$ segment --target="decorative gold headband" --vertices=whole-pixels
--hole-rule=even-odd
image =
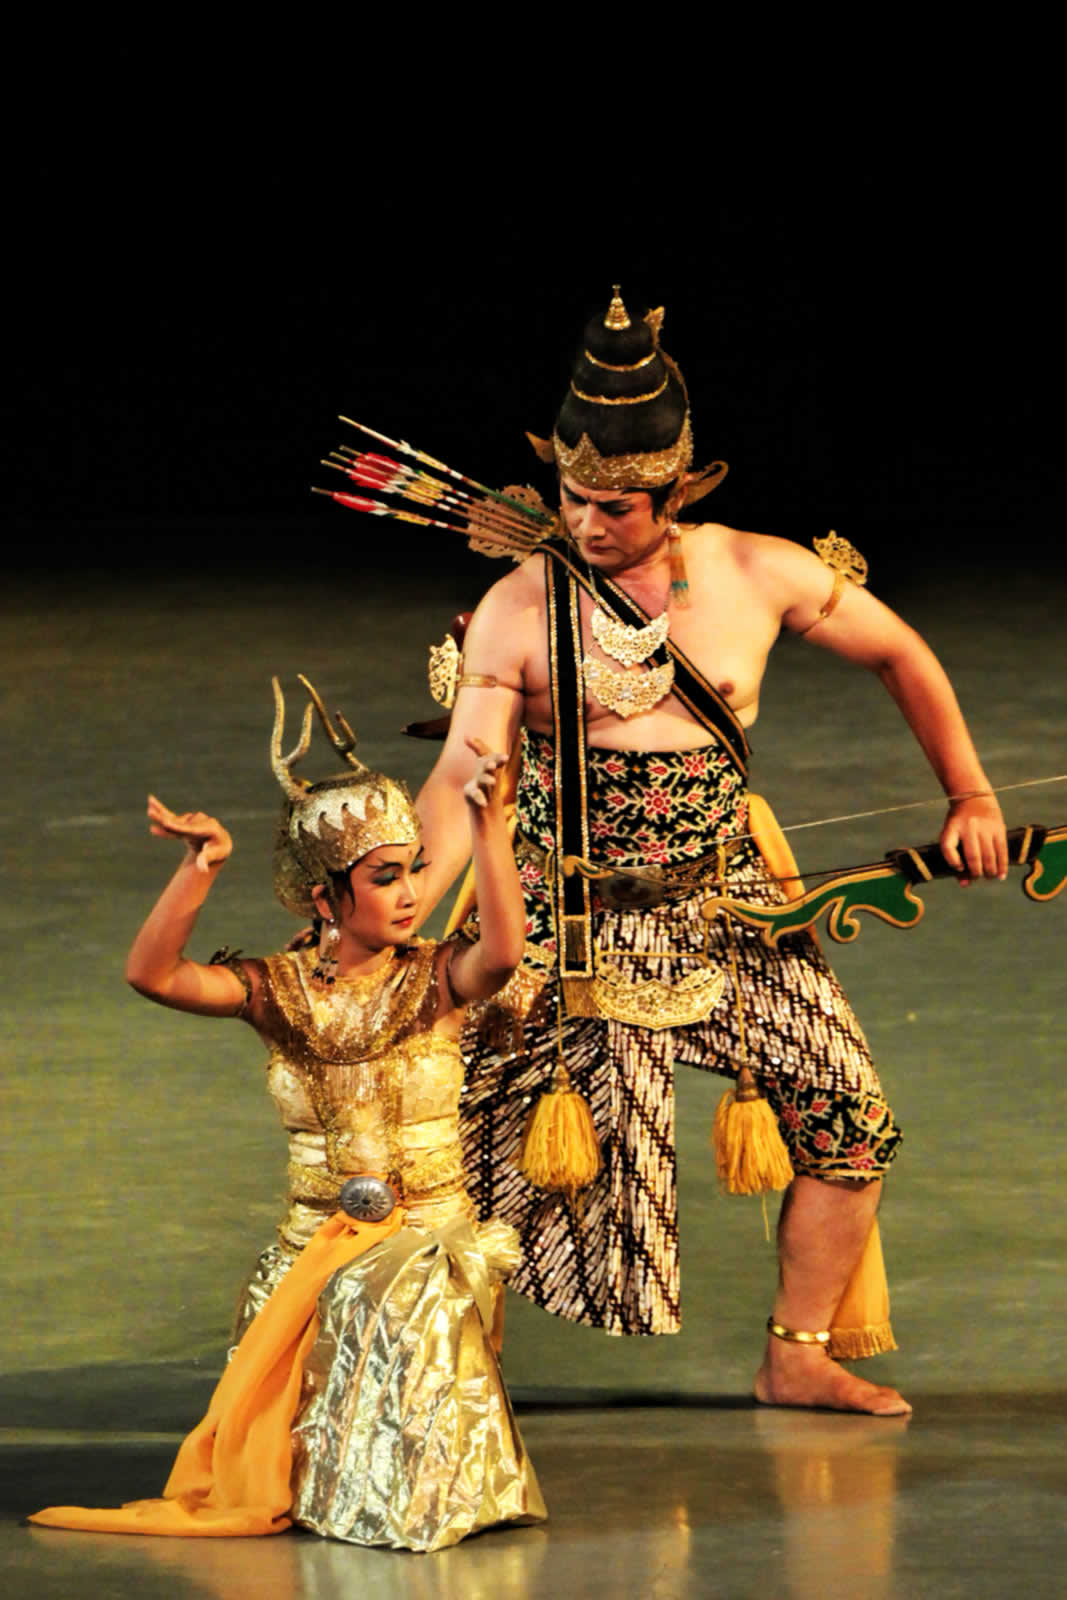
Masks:
[[[657,452],[637,452],[606,456],[602,455],[587,434],[583,433],[574,447],[569,446],[555,433],[551,444],[559,469],[587,487],[595,489],[650,488],[668,483],[688,471],[692,461],[693,445],[688,414],[678,438],[672,446]]]
[[[589,403],[606,406],[641,404],[655,399],[665,391],[669,382],[669,373],[655,389],[638,395],[610,397],[587,393],[579,389],[572,380],[570,386],[573,393],[580,399]]]

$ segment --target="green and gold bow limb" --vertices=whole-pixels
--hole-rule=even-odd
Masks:
[[[937,843],[890,850],[882,862],[845,869],[785,904],[767,907],[723,896],[710,897],[702,906],[702,916],[709,922],[723,912],[760,931],[764,943],[773,949],[783,936],[812,929],[825,912],[829,937],[840,943],[852,942],[862,930],[858,914],[864,911],[897,928],[912,928],[922,919],[926,906],[915,890],[934,879],[968,877],[947,864]],[[1043,903],[1057,896],[1067,881],[1067,825],[1051,826],[1035,824],[1011,830],[1008,835],[1009,864],[1026,868],[1022,889],[1027,898]]]

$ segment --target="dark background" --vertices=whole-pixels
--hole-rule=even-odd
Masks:
[[[489,117],[463,133],[440,111],[386,96],[345,104],[321,54],[315,71],[338,122],[310,121],[280,97],[234,101],[232,75],[188,57],[157,78],[127,46],[108,68],[53,88],[47,103],[68,113],[63,131],[50,125],[45,104],[12,175],[16,286],[9,294],[5,509],[15,517],[15,561],[120,568],[175,560],[160,532],[183,524],[202,564],[240,566],[252,528],[257,563],[283,571],[295,528],[308,559],[342,571],[398,549],[392,531],[310,499],[309,484],[332,477],[316,462],[344,433],[334,419],[343,410],[497,485],[536,474],[522,429],[549,432],[584,320],[619,280],[630,303],[665,304],[664,346],[680,361],[691,389],[698,464],[723,455],[732,473],[707,510],[718,519],[807,541],[834,526],[870,555],[880,590],[965,568],[1056,553],[1053,481],[1062,358],[1055,166],[1037,114],[1009,129],[947,118],[936,136],[916,122],[842,121],[832,135],[799,143],[784,113],[773,142],[696,140],[656,125],[620,153],[563,143],[557,126],[532,159],[522,133]],[[404,532],[405,560],[442,562],[438,540]],[[303,94],[314,91],[302,61],[293,66]],[[468,560],[458,540],[447,560]]]

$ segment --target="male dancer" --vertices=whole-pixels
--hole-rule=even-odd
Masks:
[[[679,1326],[672,1075],[675,1060],[734,1074],[741,1028],[797,1173],[785,1195],[779,1231],[780,1279],[755,1392],[758,1401],[896,1415],[911,1409],[896,1391],[861,1379],[836,1361],[894,1347],[887,1319],[841,1321],[837,1311],[870,1246],[882,1179],[900,1141],[857,1022],[810,935],[793,936],[769,952],[752,931],[715,925],[712,942],[726,970],[732,941],[740,983],[715,981],[691,960],[704,935],[699,910],[724,862],[729,895],[769,902],[783,897],[749,836],[745,729],[754,722],[768,653],[783,626],[876,673],[899,706],[950,800],[940,845],[949,864],[973,878],[1006,874],[1004,825],[945,673],[920,637],[888,608],[798,545],[713,524],[677,526],[679,510],[715,485],[715,469],[694,475],[688,399],[680,371],[659,346],[660,313],[631,318],[617,291],[606,313],[592,319],[549,447],[559,469],[563,536],[493,586],[471,621],[448,742],[418,800],[430,866],[430,904],[463,865],[462,790],[472,766],[465,738],[474,729],[500,750],[522,737],[516,848],[527,896],[528,950],[524,1048],[490,1040],[468,1078],[466,1152],[475,1196],[525,1229],[526,1262],[512,1284],[551,1311],[614,1332],[668,1332]],[[561,1050],[574,1086],[590,1100],[606,1164],[578,1207],[534,1191],[513,1165],[529,1103],[547,1085]],[[590,869],[565,877],[554,866],[570,853]]]

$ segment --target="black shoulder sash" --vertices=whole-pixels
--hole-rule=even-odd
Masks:
[[[560,867],[566,854],[588,859],[588,840],[585,693],[581,668],[582,654],[577,585],[563,563],[545,560],[545,575],[548,646],[554,729],[555,880],[553,894],[557,930],[559,973],[565,996],[571,979],[590,979],[594,975],[591,930],[590,882],[578,872],[566,877]]]
[[[582,642],[578,590],[580,586],[596,597],[591,585],[558,545],[548,544],[539,547],[544,555],[549,668],[554,728],[555,879],[553,894],[558,940],[559,977],[568,1014],[587,1014],[590,1002],[582,997],[594,975],[590,883],[581,873],[564,874],[561,864],[567,855],[589,859],[587,754]],[[742,777],[746,777],[749,748],[743,729],[726,702],[685,655],[669,643],[651,659],[673,660],[676,668],[673,689],[701,725],[714,734]],[[627,624],[640,627],[650,620],[647,614],[607,579],[613,609]]]

